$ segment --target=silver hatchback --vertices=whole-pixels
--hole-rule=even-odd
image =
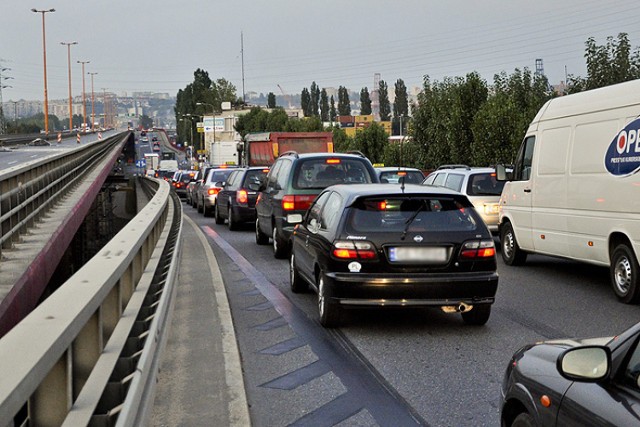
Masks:
[[[445,165],[430,173],[422,184],[446,187],[459,192],[467,196],[485,222],[492,234],[497,235],[498,231],[499,220],[498,213],[500,196],[505,183],[504,181],[497,181],[495,170],[489,167],[471,167],[464,165]]]

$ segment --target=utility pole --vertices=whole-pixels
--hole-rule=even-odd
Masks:
[[[51,12],[55,12],[55,9],[52,8],[48,10],[38,10],[34,8],[30,10],[35,13],[42,13],[42,26],[43,48],[43,57],[44,79],[44,121],[45,133],[48,134],[49,132],[48,101],[47,82],[46,50],[45,23],[45,14]]]
[[[95,120],[94,97],[94,75],[95,75],[99,74],[96,72],[88,72],[89,75],[91,75],[91,129],[93,132],[94,128]]]
[[[241,31],[241,55],[242,75],[242,82],[243,102],[243,108],[246,103],[245,94],[245,88],[244,67],[244,59],[243,38],[243,34]]]
[[[82,64],[82,92],[83,114],[83,122],[84,126],[81,126],[81,130],[86,132],[87,126],[86,122],[87,118],[86,105],[86,100],[85,77],[85,64],[90,63],[90,61],[78,61],[76,62]]]
[[[4,113],[3,105],[2,88],[10,88],[11,86],[3,84],[3,80],[13,79],[13,77],[6,76],[2,76],[2,72],[10,70],[10,68],[0,66],[0,134],[4,134],[6,131],[6,123]]]
[[[71,132],[73,128],[73,123],[72,118],[73,114],[72,105],[72,87],[71,72],[71,68],[70,49],[71,45],[79,44],[75,41],[71,42],[60,42],[61,45],[66,45],[68,53],[68,78],[69,100],[69,132]]]

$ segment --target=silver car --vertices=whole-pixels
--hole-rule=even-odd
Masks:
[[[204,216],[210,216],[213,214],[217,196],[218,193],[223,186],[229,176],[234,169],[230,168],[216,168],[208,170],[205,177],[200,185],[198,185],[196,192],[196,205],[198,212],[204,213]]]
[[[444,165],[429,174],[422,184],[427,185],[443,186],[459,192],[467,196],[487,225],[492,234],[497,235],[499,222],[498,212],[501,193],[505,183],[504,181],[497,181],[495,169],[486,167],[471,167],[464,165]]]

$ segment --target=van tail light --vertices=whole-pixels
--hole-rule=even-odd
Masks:
[[[342,259],[354,259],[367,260],[376,259],[377,256],[375,247],[371,242],[365,241],[346,241],[340,240],[333,243],[332,254],[335,258]]]
[[[282,200],[282,207],[284,211],[301,210],[307,210],[315,199],[316,195],[285,195]]]
[[[211,188],[207,190],[208,195],[217,195],[219,193],[220,189],[220,188],[213,187],[215,188]]]
[[[478,240],[474,241],[469,241],[464,243],[462,247],[461,254],[461,258],[466,259],[484,259],[494,257],[496,253],[495,246],[493,240]]]
[[[239,204],[246,204],[248,201],[248,195],[246,190],[242,189],[240,190],[238,190],[236,194],[236,199]]]

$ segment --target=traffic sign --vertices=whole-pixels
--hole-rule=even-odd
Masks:
[[[140,159],[136,161],[136,167],[141,168],[147,167],[146,166],[146,160],[144,159]]]

